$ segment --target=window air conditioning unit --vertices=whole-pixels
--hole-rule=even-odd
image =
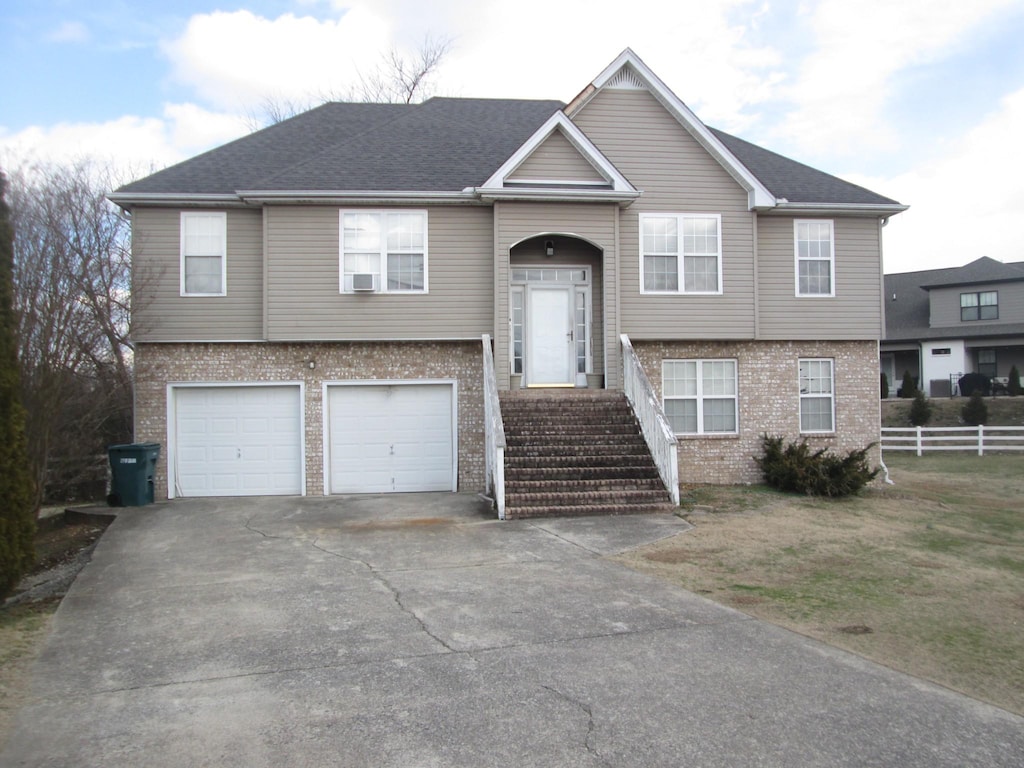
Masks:
[[[352,280],[353,290],[359,292],[371,292],[375,290],[375,275],[371,273],[357,273],[352,275]]]

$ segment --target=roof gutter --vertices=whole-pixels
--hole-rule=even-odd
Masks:
[[[794,214],[813,215],[831,214],[842,215],[882,216],[887,218],[907,210],[910,206],[895,203],[889,204],[830,203],[809,203],[793,202],[783,199],[779,199],[774,206],[762,209],[761,212],[768,214],[774,213],[790,215]]]
[[[477,188],[473,191],[481,200],[489,202],[499,200],[559,202],[617,202],[624,207],[628,206],[642,195],[641,191],[621,191],[613,190],[574,189]]]
[[[362,204],[427,203],[470,204],[479,202],[471,190],[432,192],[405,190],[397,191],[375,190],[333,191],[311,190],[239,190],[238,197],[247,203],[259,204],[266,203],[277,203]]]

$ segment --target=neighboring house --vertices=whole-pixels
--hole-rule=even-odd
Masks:
[[[890,395],[895,397],[905,372],[909,371],[921,389],[932,396],[956,395],[956,383],[965,373],[979,373],[991,378],[1006,378],[1013,366],[1024,372],[1024,262],[1003,264],[986,256],[961,267],[885,275],[886,333],[880,348],[880,364],[890,383]]]
[[[623,387],[623,335],[628,335],[679,439],[678,464],[681,482],[753,482],[762,432],[808,438],[815,447],[860,448],[879,439],[877,359],[882,327],[882,225],[906,206],[706,126],[628,48],[571,102],[435,98],[418,105],[327,104],[121,188],[110,198],[131,212],[133,225],[137,440],[164,444],[157,479],[157,497],[482,489],[485,483],[482,335],[492,336],[498,387]]]

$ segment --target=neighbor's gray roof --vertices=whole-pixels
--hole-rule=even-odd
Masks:
[[[1011,279],[1024,281],[1024,262],[1003,264],[986,256],[961,267],[940,269],[885,275],[884,280],[885,290],[886,342],[952,338],[967,338],[1000,335],[1024,335],[1024,324],[998,324],[979,322],[975,324],[930,328],[929,288],[1005,281]]]
[[[456,192],[481,185],[553,114],[564,106],[560,101],[544,100],[434,98],[416,105],[328,103],[122,187],[117,194],[165,194],[169,195],[232,194],[240,191],[315,192],[374,191]],[[713,133],[775,196],[796,203],[898,205],[895,201],[712,128]]]

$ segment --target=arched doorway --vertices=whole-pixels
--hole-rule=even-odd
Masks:
[[[510,250],[510,361],[513,386],[544,387],[573,387],[600,386],[604,368],[602,252],[597,246],[577,236],[561,233],[541,233],[518,242]]]

